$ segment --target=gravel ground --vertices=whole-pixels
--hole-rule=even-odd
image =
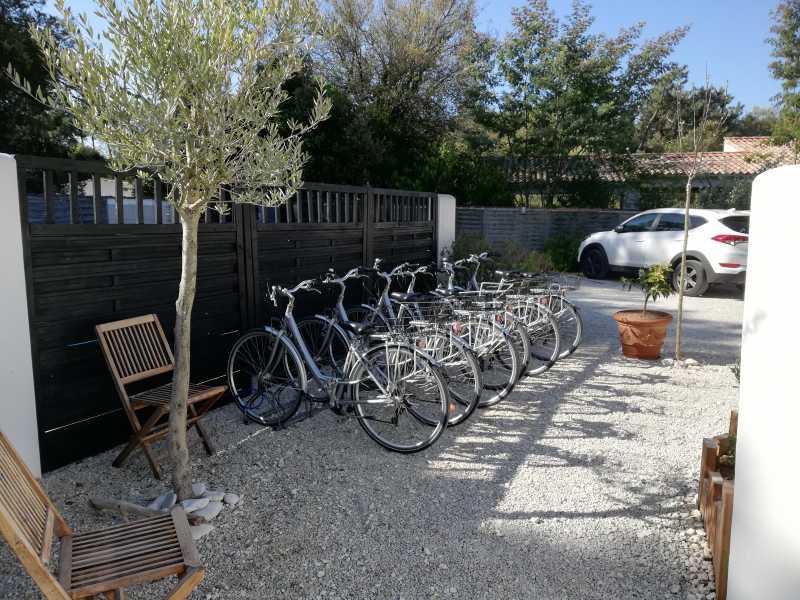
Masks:
[[[242,503],[217,517],[214,530],[197,544],[208,568],[206,579],[192,598],[249,599],[325,598],[330,599],[596,599],[713,598],[709,562],[703,558],[701,526],[693,514],[701,438],[724,431],[738,391],[730,366],[738,359],[742,303],[735,290],[712,292],[707,297],[687,299],[686,355],[699,360],[699,366],[681,367],[622,359],[611,312],[633,306],[638,296],[622,292],[618,282],[588,282],[572,296],[583,309],[587,332],[579,352],[539,378],[523,381],[505,403],[448,432],[431,450],[409,456],[387,453],[370,441],[357,423],[324,410],[284,430],[273,431],[242,424],[233,405],[215,410],[206,423],[222,453],[207,459],[191,433],[196,479],[242,495]],[[111,524],[114,517],[95,514],[86,504],[93,494],[125,498],[154,496],[165,488],[152,480],[140,454],[122,469],[111,468],[112,451],[45,475],[44,485],[77,530]],[[38,598],[5,545],[0,548],[0,598]],[[131,590],[131,599],[163,597],[164,588]],[[674,299],[655,305],[674,311]],[[164,444],[156,447],[161,457],[167,453]]]

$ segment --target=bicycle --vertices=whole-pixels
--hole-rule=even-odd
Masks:
[[[295,296],[299,291],[314,291],[315,280],[306,280],[289,289],[273,285],[269,297],[276,307],[280,298],[287,301],[279,329],[268,326],[245,333],[232,347],[227,366],[228,384],[238,406],[248,419],[266,426],[282,425],[295,414],[304,398],[312,402],[324,403],[343,415],[348,407],[370,438],[388,450],[404,453],[418,452],[432,445],[442,434],[446,426],[450,399],[444,379],[434,361],[426,354],[406,343],[392,338],[391,334],[382,336],[379,343],[367,343],[373,331],[368,325],[348,322],[332,325],[348,343],[341,373],[323,373],[308,347],[293,315]],[[307,394],[309,372],[318,389],[325,392],[316,397]]]

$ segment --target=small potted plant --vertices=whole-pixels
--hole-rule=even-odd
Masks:
[[[618,325],[623,354],[628,357],[653,360],[659,357],[668,326],[673,316],[666,312],[647,309],[648,301],[667,297],[674,293],[671,283],[671,266],[657,264],[645,269],[640,269],[637,279],[623,278],[623,285],[628,290],[635,286],[640,288],[645,296],[642,310],[623,310],[616,312],[613,316]]]

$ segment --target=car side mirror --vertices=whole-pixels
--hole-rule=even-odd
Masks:
[[[617,233],[621,233],[625,230],[624,229],[623,225],[619,225],[615,227],[614,230]]]

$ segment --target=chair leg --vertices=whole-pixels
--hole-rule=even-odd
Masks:
[[[130,422],[134,429],[134,433],[129,442],[118,456],[112,463],[114,467],[121,467],[136,447],[141,446],[147,460],[156,479],[161,479],[161,475],[160,470],[146,443],[143,439],[167,411],[163,408],[157,408],[144,424]]]
[[[205,570],[201,567],[187,567],[186,571],[180,576],[178,581],[165,600],[185,600],[200,583],[203,579]]]
[[[114,590],[102,593],[102,596],[107,600],[125,600],[125,593],[123,589],[117,589],[119,590]]]
[[[216,449],[213,444],[210,438],[202,426],[199,419],[194,425],[208,455],[211,456],[216,453]]]

